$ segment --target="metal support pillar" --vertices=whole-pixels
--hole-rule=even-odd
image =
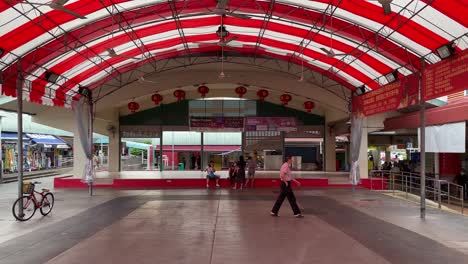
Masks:
[[[426,197],[426,167],[425,139],[425,103],[423,99],[422,82],[422,74],[424,70],[424,59],[422,59],[422,69],[419,78],[419,88],[420,110],[420,162],[420,167],[421,165],[420,171],[421,175],[420,180],[421,178],[420,189],[420,218],[425,220],[426,209],[426,205],[425,201]]]
[[[88,130],[89,136],[89,143],[88,147],[90,150],[90,154],[91,152],[93,156],[94,154],[93,134],[94,124],[94,111],[93,109],[94,105],[92,99],[92,94],[90,90],[89,99],[88,97],[89,111],[89,132]],[[93,180],[88,183],[89,187],[89,195],[93,197],[93,182],[95,179],[95,171],[94,160],[91,160],[92,171],[93,175]]]
[[[2,154],[2,145],[1,140],[2,124],[2,118],[0,115],[0,184],[3,183],[3,174],[4,166]]]
[[[200,168],[198,168],[202,171],[204,171],[204,160],[205,156],[204,153],[204,134],[205,133],[201,132],[201,143],[200,160]]]
[[[164,167],[163,162],[163,129],[161,126],[160,137],[160,147],[159,166],[160,172],[163,172],[163,165]]]
[[[174,141],[174,131],[172,131],[171,134],[172,138],[171,136],[172,146],[171,160],[172,166],[172,171],[176,170],[175,169],[174,164],[175,155],[174,150],[175,146]]]
[[[243,156],[245,156],[245,152],[246,140],[246,135],[245,133],[247,132],[243,131],[241,133],[241,152]]]
[[[323,126],[323,136],[322,134],[323,141],[321,142],[322,158],[322,171],[325,172],[326,172],[326,147],[327,141],[326,139],[327,127],[325,123]],[[353,187],[354,189],[354,184]]]
[[[16,85],[17,91],[17,122],[18,138],[17,142],[18,160],[17,165],[18,163],[18,198],[21,198],[23,196],[23,115],[22,117],[23,111],[22,92],[23,82],[24,82],[22,74],[18,73]],[[24,216],[23,215],[23,201],[24,200],[20,199],[18,204],[19,208],[18,212],[20,217]]]
[[[281,142],[282,150],[283,162],[286,162],[285,144],[285,133],[283,130],[281,133]]]

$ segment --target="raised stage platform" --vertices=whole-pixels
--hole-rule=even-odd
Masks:
[[[97,172],[95,188],[137,189],[181,188],[206,188],[206,173],[198,171],[166,171],[162,172],[156,171],[125,171],[116,173],[102,172]],[[302,187],[351,187],[348,177],[348,172],[336,172],[332,173],[320,172],[308,172],[303,171],[299,172],[293,172],[293,176],[301,182]],[[277,171],[258,171],[256,174],[254,188],[272,188],[279,186],[279,177]],[[76,177],[67,178],[56,178],[54,181],[54,188],[88,188],[87,184],[83,183],[81,179]],[[227,171],[219,171],[221,189],[230,187]],[[370,188],[370,181],[362,178],[360,186],[366,188]],[[382,189],[382,182],[374,180],[372,189]],[[210,187],[214,187],[214,181],[210,181]]]

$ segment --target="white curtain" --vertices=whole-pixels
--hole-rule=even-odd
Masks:
[[[351,149],[350,153],[352,163],[350,173],[350,180],[353,185],[358,185],[360,181],[360,174],[359,159],[361,142],[362,138],[362,134],[364,119],[361,117],[352,117],[351,124],[351,136],[350,145]]]
[[[93,128],[93,116],[92,112],[91,107],[86,98],[81,97],[79,101],[73,101],[73,107],[75,115],[75,124],[78,131],[78,135],[73,135],[79,137],[86,159],[85,165],[82,177],[83,181],[91,185],[94,181],[95,175],[93,163],[93,144],[92,140]]]
[[[465,153],[466,147],[466,131],[466,122],[460,122],[458,123],[453,123],[445,124],[434,126],[427,126],[425,129],[425,136],[426,152],[441,153]],[[418,129],[418,142],[421,139],[420,134],[420,129]]]

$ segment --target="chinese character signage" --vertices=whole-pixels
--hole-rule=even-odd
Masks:
[[[425,101],[451,94],[467,89],[468,71],[468,48],[450,58],[426,67],[423,74],[423,98]]]
[[[234,132],[238,132],[243,131],[244,125],[244,117],[190,117],[190,130],[193,131],[201,131],[199,132],[205,131]]]
[[[245,131],[283,131],[288,132],[293,131],[297,131],[298,122],[296,118],[292,117],[247,117],[245,124]]]
[[[361,96],[353,97],[353,112],[358,115],[369,116],[402,108],[418,104],[418,74],[413,74],[408,76],[407,76],[400,79],[395,82],[385,85],[375,90],[369,92]]]

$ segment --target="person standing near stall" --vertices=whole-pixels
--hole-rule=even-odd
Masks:
[[[243,187],[245,183],[246,179],[245,168],[246,170],[246,163],[243,156],[241,156],[240,155],[239,160],[236,164],[237,164],[236,175],[236,182],[233,189],[237,189],[237,185],[239,185],[239,190],[243,191]]]
[[[247,162],[248,173],[248,177],[244,187],[247,187],[250,181],[250,187],[253,188],[254,186],[255,175],[256,167],[256,160],[249,156]]]
[[[280,177],[281,181],[280,188],[280,193],[270,213],[272,217],[273,216],[279,216],[278,213],[283,202],[286,197],[287,197],[293,211],[294,216],[297,218],[302,218],[303,216],[297,204],[295,196],[291,187],[291,182],[294,181],[298,186],[302,185],[292,177],[290,167],[292,163],[292,157],[287,157],[286,162],[281,166],[280,171]]]

